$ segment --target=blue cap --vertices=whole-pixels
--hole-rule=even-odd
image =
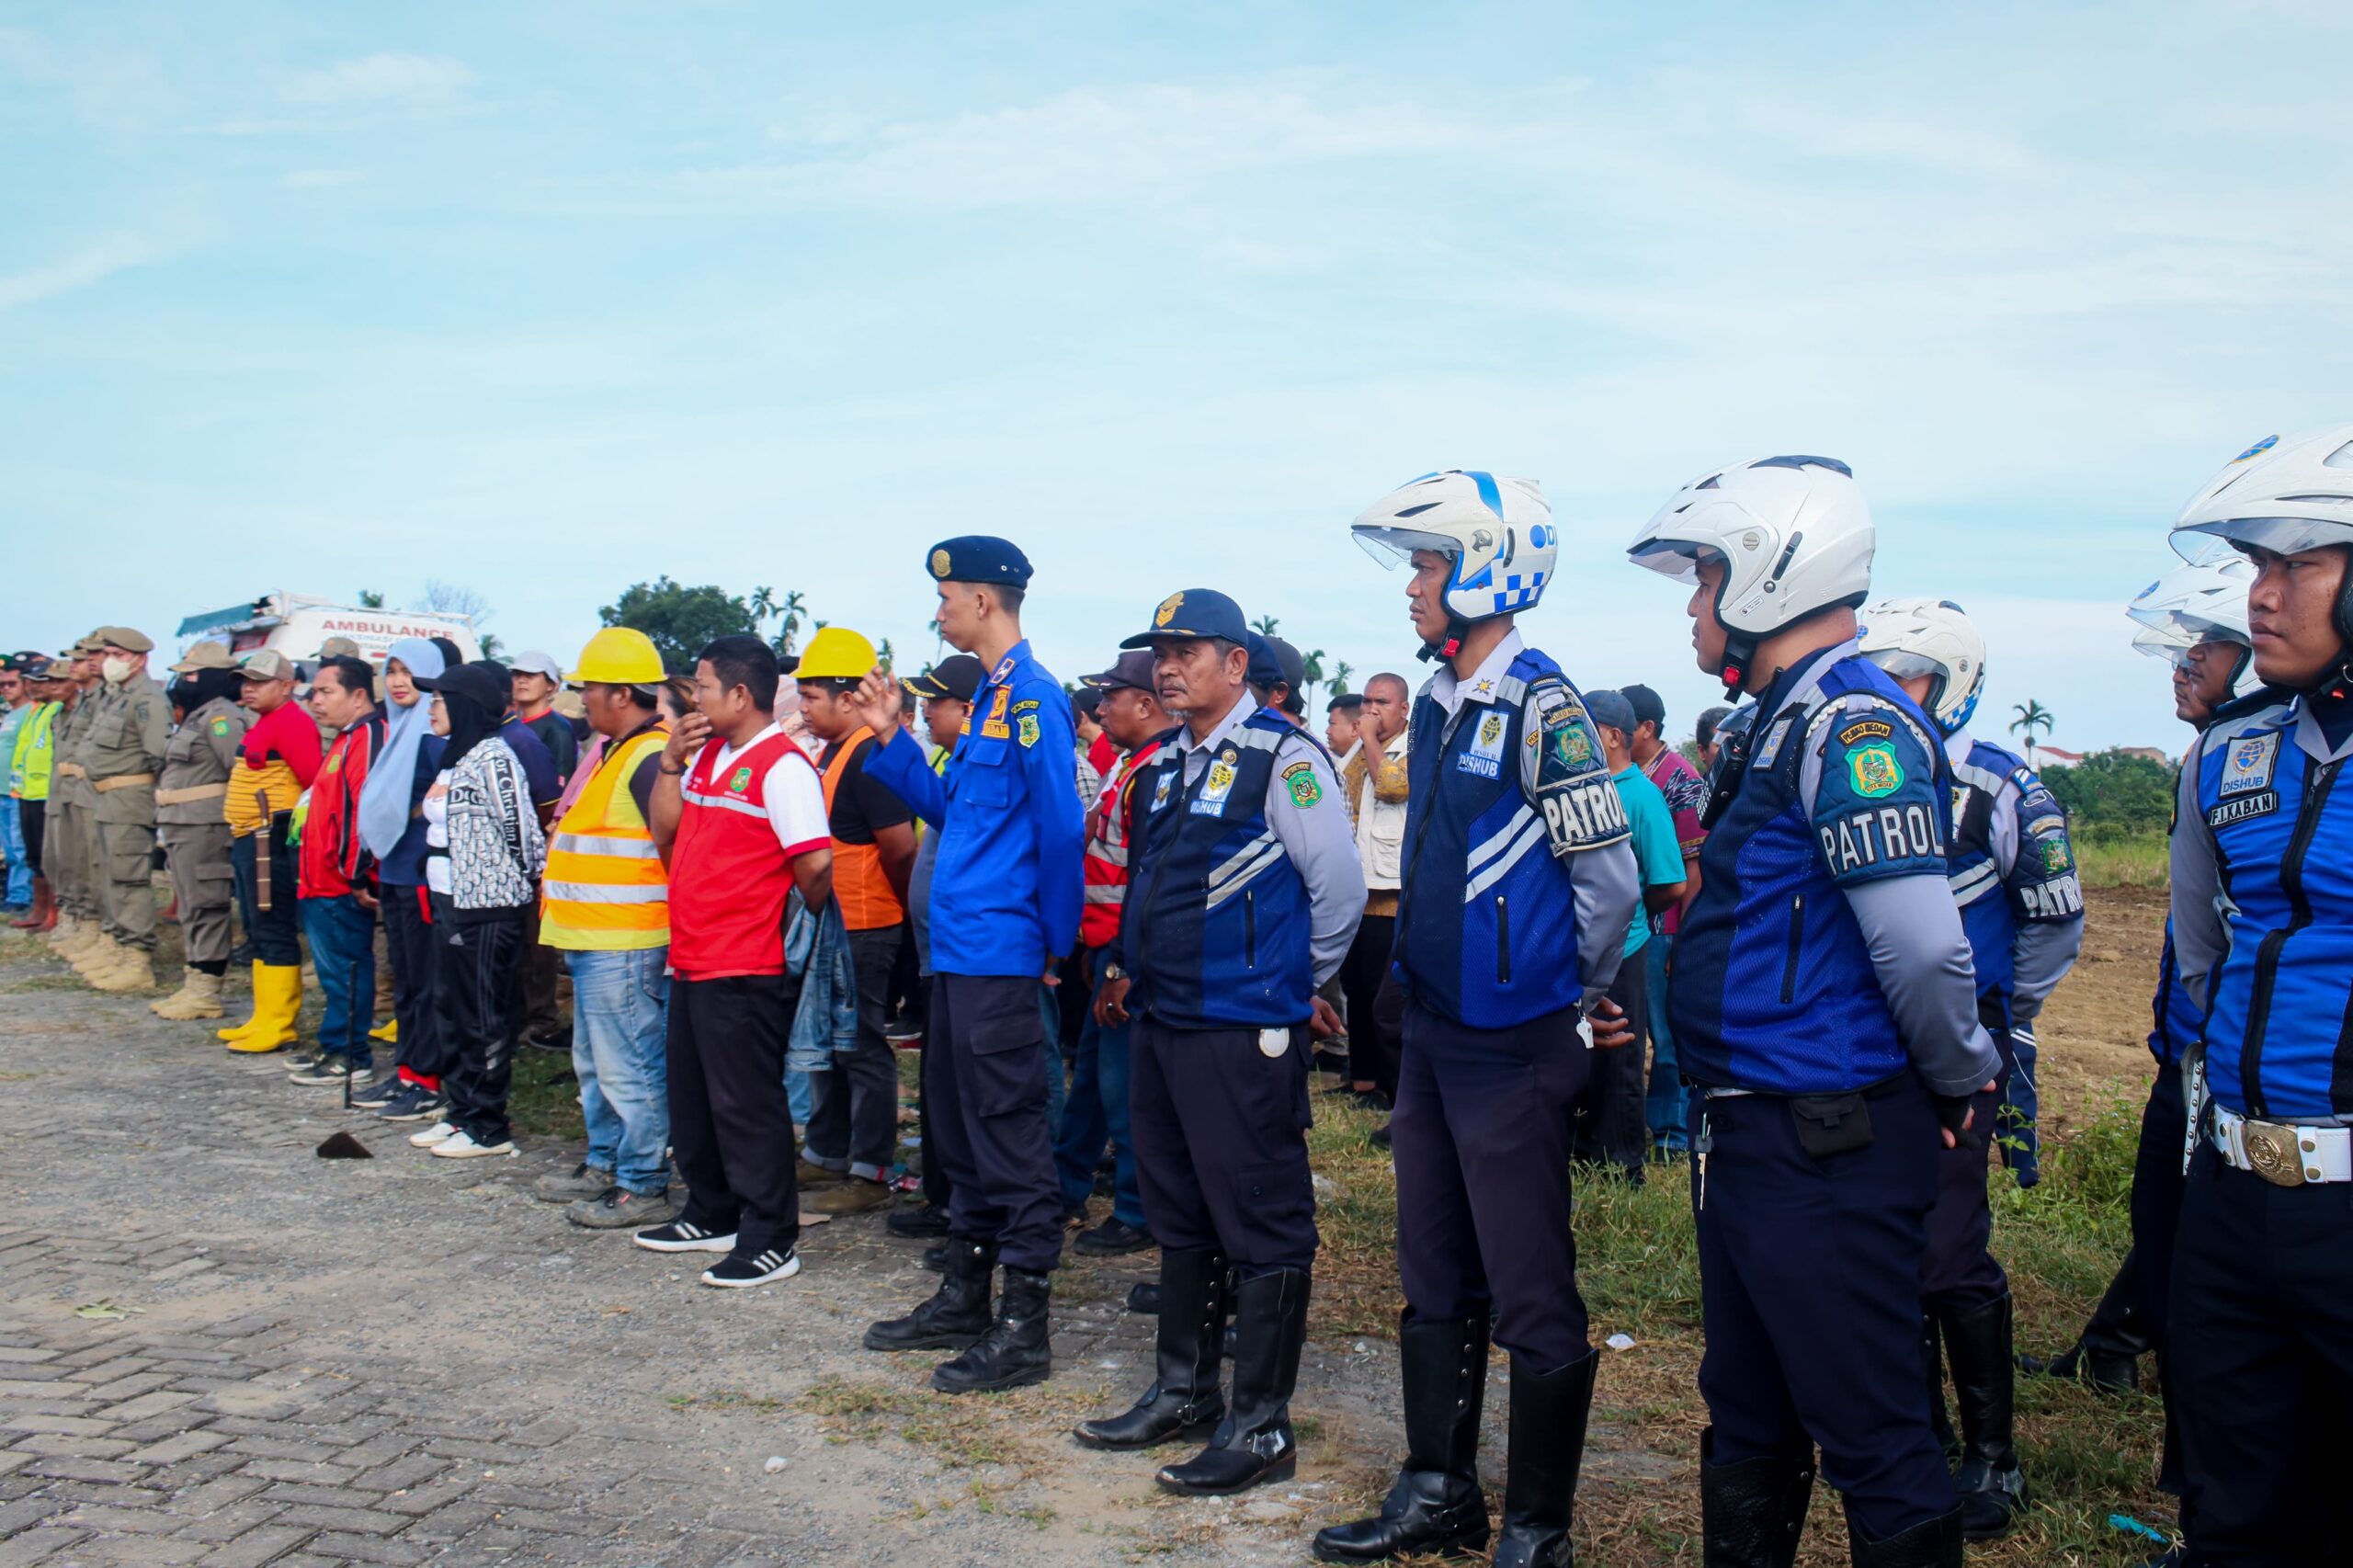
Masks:
[[[1270,690],[1279,683],[1301,696],[1304,678],[1304,660],[1295,648],[1284,639],[1267,636],[1253,631],[1247,640],[1250,660],[1246,678],[1251,685]]]
[[[959,536],[936,544],[927,556],[927,567],[934,579],[1026,588],[1032,575],[1032,566],[1020,550],[1006,540],[991,536]]]
[[[1124,639],[1120,646],[1129,649],[1146,647],[1161,640],[1216,638],[1245,645],[1252,636],[1241,608],[1232,597],[1213,590],[1193,589],[1171,594],[1156,607],[1150,630]]]
[[[1585,693],[1584,701],[1587,713],[1597,723],[1619,730],[1630,735],[1638,723],[1634,705],[1620,691],[1604,689]]]

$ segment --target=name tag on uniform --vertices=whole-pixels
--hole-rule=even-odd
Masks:
[[[1471,746],[1458,758],[1457,767],[1460,771],[1490,779],[1499,777],[1501,756],[1508,726],[1506,716],[1501,711],[1489,711],[1480,718]]]
[[[1284,1028],[1266,1028],[1259,1031],[1258,1047],[1262,1054],[1270,1059],[1278,1059],[1288,1053],[1290,1046],[1290,1031]]]
[[[1238,769],[1238,752],[1229,746],[1211,761],[1200,792],[1189,807],[1193,814],[1220,815],[1236,779]]]

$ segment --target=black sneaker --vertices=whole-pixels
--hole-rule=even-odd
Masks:
[[[439,1117],[447,1107],[446,1096],[415,1084],[404,1084],[399,1093],[379,1108],[377,1113],[381,1119],[394,1122],[419,1121]]]
[[[523,1043],[532,1049],[551,1053],[558,1053],[569,1056],[573,1050],[573,1031],[569,1028],[560,1028],[524,1036]]]
[[[699,1276],[702,1283],[718,1288],[752,1288],[788,1278],[799,1272],[801,1266],[795,1248],[779,1251],[772,1248],[750,1255],[733,1252]]]
[[[351,1098],[353,1106],[365,1108],[381,1108],[400,1096],[407,1086],[395,1073],[384,1075],[354,1090]]]
[[[887,1042],[896,1046],[909,1043],[923,1038],[923,1026],[920,1020],[903,1013],[892,1017],[885,1026],[884,1036]]]
[[[355,1087],[368,1083],[368,1068],[339,1056],[322,1056],[313,1067],[293,1073],[289,1076],[291,1084],[307,1086],[339,1086],[349,1081]]]
[[[715,1233],[682,1218],[654,1228],[636,1233],[632,1239],[637,1246],[660,1253],[711,1252],[733,1255],[737,1236],[733,1233]]]
[[[1136,1252],[1154,1245],[1154,1239],[1148,1230],[1128,1224],[1114,1216],[1099,1225],[1080,1233],[1074,1244],[1076,1252],[1091,1256],[1118,1256]]]
[[[316,1047],[297,1047],[281,1059],[281,1063],[291,1075],[313,1072],[327,1055]]]
[[[917,1208],[901,1209],[889,1216],[885,1225],[892,1234],[909,1239],[924,1239],[942,1237],[948,1233],[949,1213],[945,1208],[926,1204]]]

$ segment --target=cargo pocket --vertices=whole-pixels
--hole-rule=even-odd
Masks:
[[[231,865],[222,862],[207,864],[197,869],[190,881],[197,909],[227,909],[233,901],[234,870]]]
[[[980,1117],[992,1118],[1032,1110],[1042,1112],[1048,1102],[1045,1029],[1040,983],[1017,981],[986,982],[977,1006],[960,1009],[971,1023],[962,1041],[968,1064],[964,1070],[972,1108]]]
[[[106,858],[109,880],[117,883],[136,883],[147,881],[151,875],[154,841],[153,830],[134,827],[101,827],[106,840]]]

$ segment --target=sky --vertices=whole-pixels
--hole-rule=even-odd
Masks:
[[[1586,687],[1649,681],[1677,733],[1721,690],[1691,664],[1681,586],[1628,564],[1623,546],[1670,493],[1714,466],[1792,450],[1848,461],[1878,519],[1878,590],[1950,597],[1980,619],[1991,646],[1984,733],[2031,699],[2053,711],[2059,745],[2178,744],[2162,665],[2131,653],[2123,604],[2173,562],[2165,531],[2194,488],[2257,437],[2353,420],[2353,204],[2346,201],[2353,9],[2332,4],[1847,6],[1012,5],[85,3],[0,7],[0,645],[57,648],[99,623],[139,625],[168,645],[179,618],[276,590],[414,602],[429,578],[477,589],[505,645],[572,655],[623,587],[652,576],[802,592],[815,616],[892,639],[906,666],[929,655],[927,549],[956,533],[1010,536],[1037,565],[1027,620],[1039,656],[1065,679],[1103,667],[1170,590],[1215,586],[1356,675],[1415,668],[1402,588],[1347,536],[1356,512],[1417,473],[1461,466],[1539,478],[1567,538],[1560,574],[1525,628]]]

